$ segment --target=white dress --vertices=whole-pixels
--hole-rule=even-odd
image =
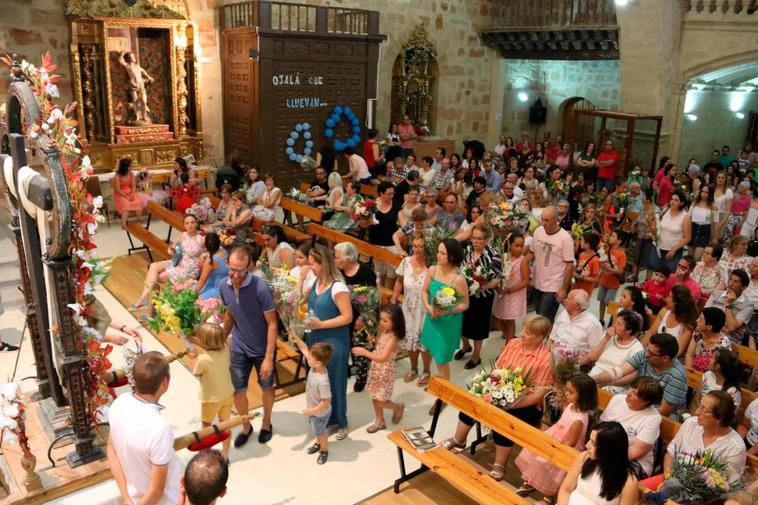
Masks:
[[[719,196],[714,196],[714,203],[716,204],[718,213],[718,220],[720,221],[726,217],[729,210],[726,205],[728,200],[732,200],[734,197],[733,193],[731,189],[726,189],[725,193]]]
[[[568,505],[615,505],[619,503],[621,496],[620,494],[612,500],[607,500],[599,496],[602,484],[600,476],[597,469],[585,479],[579,476],[576,488],[569,496]]]
[[[403,294],[402,311],[404,316],[406,333],[405,337],[401,343],[401,347],[408,351],[417,351],[422,349],[419,340],[425,318],[425,312],[421,297],[422,290],[428,270],[426,269],[420,272],[416,272],[411,263],[411,257],[405,257],[396,270],[397,275],[403,276]]]

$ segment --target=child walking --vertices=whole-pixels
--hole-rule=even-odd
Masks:
[[[226,345],[222,326],[210,323],[203,323],[198,328],[194,338],[189,339],[207,351],[198,355],[193,374],[200,378],[201,384],[200,396],[201,402],[201,417],[203,427],[210,426],[216,417],[220,422],[229,419],[232,411],[234,390],[229,372],[230,366],[230,353]],[[222,444],[222,455],[227,462],[231,439],[227,438]]]
[[[585,232],[582,237],[581,246],[582,251],[579,255],[574,274],[574,285],[572,289],[583,289],[590,297],[594,289],[598,282],[601,268],[600,258],[597,252],[601,237],[597,234],[593,232]]]
[[[330,383],[326,367],[332,356],[333,350],[331,344],[319,342],[314,344],[309,348],[293,331],[289,331],[290,336],[294,340],[305,357],[310,370],[307,377],[306,388],[306,409],[301,412],[308,416],[310,425],[316,437],[315,444],[307,449],[307,454],[314,454],[318,451],[317,464],[321,465],[326,463],[328,459],[328,439],[327,424],[332,411]]]
[[[371,362],[368,375],[367,390],[371,396],[376,415],[376,419],[372,425],[367,428],[367,433],[373,433],[387,428],[384,418],[384,408],[393,410],[392,423],[397,424],[402,418],[405,406],[403,403],[396,403],[390,400],[396,376],[395,363],[399,341],[405,334],[405,325],[402,310],[398,305],[385,305],[381,311],[379,325],[379,336],[373,353],[361,347],[352,347],[351,352],[356,355],[368,358]]]
[[[530,279],[530,272],[529,261],[524,254],[525,244],[525,237],[519,232],[512,232],[507,239],[508,249],[508,256],[503,262],[505,272],[505,265],[510,263],[510,269],[506,279],[504,274],[502,286],[495,296],[493,307],[493,315],[497,326],[502,332],[502,337],[508,340],[515,338],[516,320],[526,317],[527,311],[527,289]]]
[[[568,381],[566,387],[566,399],[568,404],[558,422],[546,430],[546,434],[550,435],[557,440],[580,451],[584,450],[586,440],[590,426],[590,412],[597,407],[597,386],[593,378],[585,374],[576,374]],[[520,488],[516,491],[520,496],[525,496],[536,490],[543,494],[542,504],[551,505],[554,501],[566,473],[527,449],[523,449],[515,461],[516,466],[521,470],[523,482]]]

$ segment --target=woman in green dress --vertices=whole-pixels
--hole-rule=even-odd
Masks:
[[[450,370],[449,363],[452,359],[460,340],[462,328],[462,313],[469,307],[469,297],[467,283],[465,277],[460,273],[459,268],[464,258],[464,251],[459,242],[454,239],[446,239],[439,244],[437,254],[437,264],[429,268],[422,291],[422,301],[427,313],[425,319],[420,341],[424,348],[424,358],[427,362],[430,354],[435,361],[439,375],[446,379],[450,379]],[[438,291],[447,287],[452,288],[463,298],[459,304],[451,309],[444,310],[434,305],[433,300]]]
[[[345,231],[357,227],[358,223],[351,218],[355,205],[364,199],[358,192],[362,184],[354,181],[347,185],[346,192],[343,196],[341,203],[333,205],[334,214],[330,219],[324,222],[324,226],[339,231]]]

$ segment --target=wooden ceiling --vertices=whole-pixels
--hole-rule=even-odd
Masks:
[[[596,60],[619,59],[618,27],[613,26],[599,28],[531,30],[495,29],[484,30],[480,33],[480,37],[487,46],[498,50],[502,58],[511,59],[587,60]]]

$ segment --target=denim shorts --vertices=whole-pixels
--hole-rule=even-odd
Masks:
[[[273,371],[267,378],[263,379],[260,376],[260,372],[265,356],[255,357],[250,357],[241,353],[231,352],[230,355],[231,366],[230,367],[231,377],[235,392],[246,391],[248,388],[249,378],[254,366],[258,377],[258,385],[264,390],[272,388],[274,384],[274,375]],[[276,355],[274,355],[274,366],[276,366]]]
[[[603,286],[599,286],[598,294],[597,299],[602,303],[608,304],[612,301],[615,300],[618,288],[611,288]]]
[[[331,405],[319,416],[309,416],[309,422],[312,430],[315,436],[321,436],[326,432],[328,423],[331,413]]]

